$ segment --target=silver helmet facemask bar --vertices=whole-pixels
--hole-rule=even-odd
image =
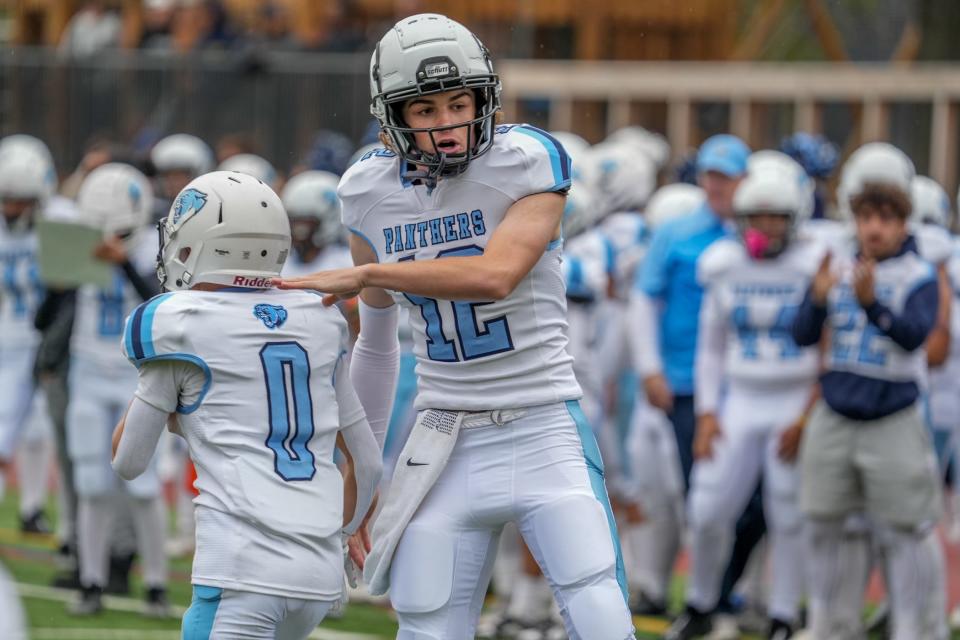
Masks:
[[[489,73],[460,76],[456,66],[446,57],[427,58],[420,63],[415,86],[383,93],[379,70],[380,45],[376,50],[376,63],[372,73],[379,93],[373,97],[371,112],[377,117],[377,102],[383,105],[382,129],[389,136],[396,151],[404,160],[425,170],[404,173],[407,179],[425,178],[431,181],[443,176],[455,176],[465,171],[471,161],[487,152],[492,147],[495,125],[495,117],[501,106],[499,76],[492,71],[492,65],[486,48],[476,39],[483,51]],[[458,89],[473,91],[477,108],[476,118],[466,122],[441,127],[415,128],[407,126],[402,116],[403,105],[409,100],[417,97],[436,94]],[[447,154],[438,148],[435,133],[457,129],[465,126],[468,132],[466,152],[459,154]],[[418,133],[429,133],[433,152],[422,151],[416,146],[414,135]],[[439,71],[443,73],[443,77],[435,77]]]

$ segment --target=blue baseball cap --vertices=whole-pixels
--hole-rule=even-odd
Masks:
[[[702,173],[710,171],[716,171],[730,177],[737,177],[747,173],[747,160],[751,152],[748,146],[738,137],[728,134],[719,134],[711,137],[702,144],[697,155],[697,172]]]

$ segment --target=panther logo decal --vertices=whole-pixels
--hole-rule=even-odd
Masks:
[[[282,306],[266,304],[257,304],[254,308],[253,312],[255,317],[261,320],[268,329],[275,329],[283,325],[288,316],[287,310]]]
[[[192,214],[198,213],[205,205],[207,201],[207,194],[195,189],[191,188],[182,192],[178,197],[174,205],[173,212],[173,224],[176,225],[183,219]]]

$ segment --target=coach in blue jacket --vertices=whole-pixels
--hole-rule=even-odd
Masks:
[[[702,144],[697,157],[698,182],[706,194],[706,202],[694,212],[667,223],[656,230],[636,284],[640,298],[645,298],[647,311],[637,327],[648,335],[640,338],[646,346],[640,372],[649,403],[669,415],[675,431],[685,484],[688,488],[693,458],[693,441],[695,429],[693,371],[699,313],[703,291],[696,278],[696,261],[710,244],[732,232],[733,194],[746,172],[750,150],[743,141],[732,135],[722,134],[711,137]]]

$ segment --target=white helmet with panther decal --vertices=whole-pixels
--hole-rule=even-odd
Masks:
[[[157,272],[162,286],[169,290],[188,289],[199,282],[251,288],[265,288],[270,286],[270,279],[279,276],[290,249],[291,239],[288,219],[280,199],[272,189],[255,178],[241,173],[217,171],[196,178],[179,193],[167,217],[160,222],[160,251],[158,257]]]
[[[405,160],[427,168],[430,177],[458,174],[465,170],[470,161],[488,151],[493,143],[495,114],[500,108],[500,81],[494,70],[488,51],[476,36],[464,26],[440,14],[419,14],[401,20],[381,38],[371,58],[370,75],[372,105],[371,112],[390,139],[395,150]],[[477,112],[474,120],[450,126],[418,129],[409,127],[402,117],[402,107],[407,100],[419,96],[440,93],[457,89],[468,89],[474,92]],[[433,132],[469,126],[467,150],[463,153],[447,154],[438,149],[435,144],[432,152],[419,150],[414,142],[414,132]]]
[[[144,174],[132,166],[124,163],[108,163],[96,168],[84,179],[77,196],[77,203],[81,221],[85,224],[101,230],[107,235],[125,235],[137,231],[148,223],[153,204],[153,192],[149,182]]]

